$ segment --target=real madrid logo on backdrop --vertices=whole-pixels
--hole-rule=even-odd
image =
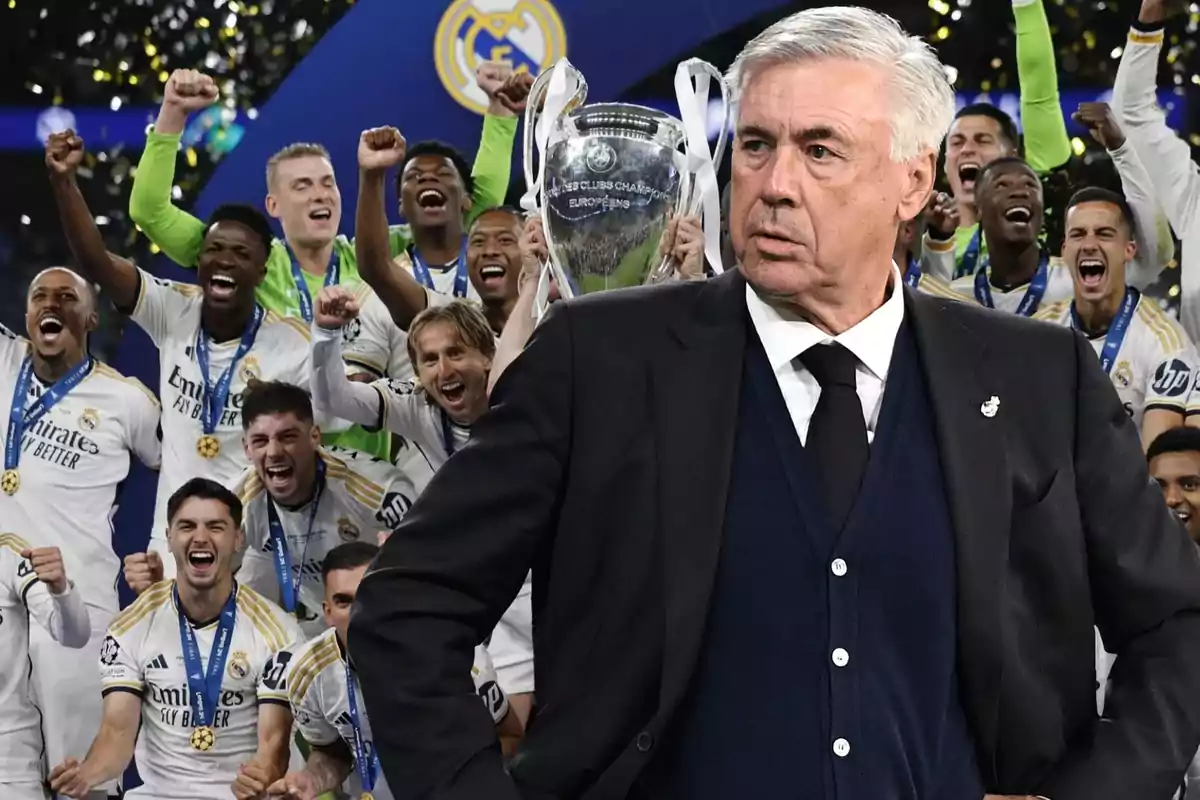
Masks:
[[[516,71],[526,71],[536,75],[566,55],[566,38],[561,20],[549,0],[454,0],[443,15],[435,35],[434,57],[438,75],[449,94],[463,106],[478,113],[485,113],[488,99],[475,83],[475,71],[480,62],[491,60],[511,62]]]

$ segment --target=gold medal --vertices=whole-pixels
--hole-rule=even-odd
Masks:
[[[372,793],[365,790],[360,796],[360,800],[374,800],[374,797]]]
[[[214,435],[208,434],[203,434],[197,441],[197,451],[202,458],[209,459],[213,459],[220,453],[220,442]]]
[[[193,749],[200,752],[206,752],[212,749],[215,744],[215,732],[208,726],[199,726],[193,730],[190,739],[190,743]]]
[[[4,470],[0,478],[0,489],[7,495],[12,496],[17,492],[20,486],[20,476],[17,468]]]

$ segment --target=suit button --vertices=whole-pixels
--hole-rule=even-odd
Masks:
[[[639,752],[646,753],[652,749],[654,742],[653,735],[647,731],[640,732],[635,739],[635,747]]]

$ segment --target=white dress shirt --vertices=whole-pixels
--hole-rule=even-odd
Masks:
[[[822,389],[815,377],[800,363],[799,356],[813,346],[838,342],[858,358],[856,369],[856,388],[862,406],[869,444],[873,440],[895,342],[905,312],[901,280],[897,268],[893,264],[890,296],[881,306],[856,325],[836,336],[831,336],[787,309],[778,308],[764,301],[748,283],[746,289],[746,300],[750,317],[762,344],[801,442],[805,443],[810,422]]]

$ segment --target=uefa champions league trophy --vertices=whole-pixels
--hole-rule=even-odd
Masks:
[[[524,163],[527,191],[521,205],[542,217],[550,260],[539,291],[539,306],[543,305],[551,272],[564,299],[595,291],[659,282],[671,276],[676,265],[658,255],[660,236],[673,215],[702,213],[708,260],[715,272],[722,272],[718,235],[719,202],[715,168],[726,147],[731,107],[728,85],[715,67],[696,58],[679,64],[674,82],[682,119],[642,106],[619,103],[586,104],[587,84],[580,72],[564,58],[540,75],[531,88],[525,112]],[[707,133],[709,80],[717,80],[721,95],[721,127],[715,151],[710,154]]]

